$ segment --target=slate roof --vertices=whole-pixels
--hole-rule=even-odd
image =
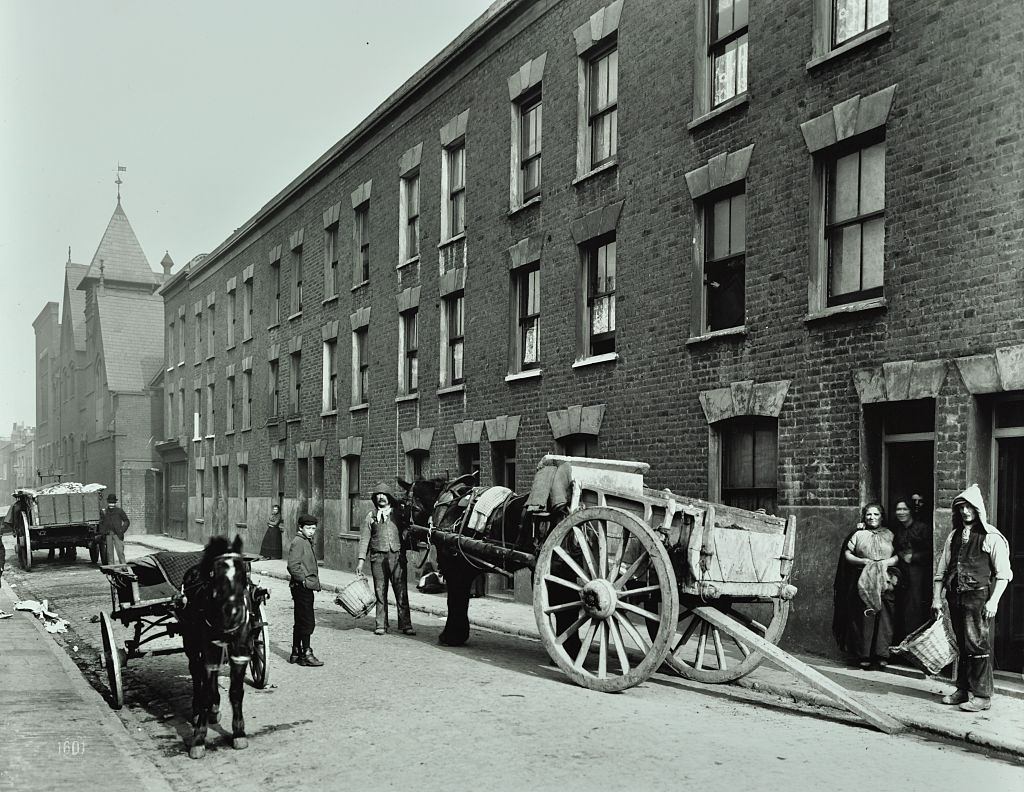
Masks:
[[[66,282],[61,323],[62,327],[70,320],[74,343],[75,351],[84,351],[86,347],[86,318],[85,314],[86,294],[77,288],[88,269],[87,265],[77,264],[68,261],[65,266],[65,278]]]
[[[96,294],[99,313],[100,337],[109,390],[140,392],[145,390],[152,378],[154,370],[162,364],[164,339],[163,318],[163,300],[160,296],[135,293],[118,293],[111,290],[105,290]]]
[[[161,276],[152,271],[133,229],[119,200],[91,262],[83,281],[99,280],[100,274],[100,262],[102,259],[104,280],[157,285],[162,282]],[[87,283],[81,283],[79,289],[85,290]]]

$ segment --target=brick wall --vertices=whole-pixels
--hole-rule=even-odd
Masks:
[[[191,457],[249,453],[249,492],[261,504],[245,527],[258,542],[270,491],[270,445],[285,443],[287,515],[297,510],[296,442],[326,442],[325,502],[333,514],[342,495],[338,438],[362,437],[361,488],[406,472],[400,433],[416,426],[434,428],[430,472],[457,469],[454,423],[518,414],[519,487],[525,488],[539,456],[556,448],[546,413],[573,405],[606,405],[600,436],[601,455],[651,462],[648,484],[700,496],[708,493],[708,425],[697,394],[741,381],[792,381],[779,418],[779,504],[801,518],[795,581],[801,588],[787,642],[814,651],[828,651],[831,578],[840,539],[852,526],[865,491],[861,465],[862,414],[852,372],[893,360],[951,359],[1024,342],[1020,245],[1024,225],[1018,204],[1006,198],[1021,187],[1020,97],[1024,65],[1012,56],[1024,26],[1013,2],[994,2],[980,18],[969,3],[902,3],[891,8],[891,32],[809,71],[812,4],[786,0],[756,4],[750,24],[749,99],[745,104],[691,130],[695,19],[676,3],[625,1],[619,32],[618,166],[575,184],[577,61],[572,32],[603,4],[569,0],[524,4],[455,55],[344,150],[256,220],[252,228],[165,288],[167,322],[185,305],[186,365],[171,361],[165,385],[170,391],[183,377],[189,415],[196,377],[200,377],[204,416],[207,376],[215,377],[218,405],[214,437],[189,446]],[[808,239],[811,162],[799,125],[857,94],[865,96],[897,84],[887,127],[885,309],[808,321]],[[694,208],[683,175],[717,154],[755,145],[746,181],[746,334],[688,345]],[[466,108],[467,256],[464,390],[439,395],[440,297],[440,128]],[[618,228],[617,361],[574,369],[578,251],[568,229],[574,219],[624,200]],[[509,74],[545,51],[543,201],[509,215]],[[531,234],[542,234],[542,376],[507,383],[508,247]],[[935,501],[942,506],[963,486],[973,448],[965,426],[974,407],[952,365],[937,402]],[[421,261],[398,272],[398,163],[403,153],[421,142]],[[419,399],[396,404],[398,339],[397,293],[419,284]],[[297,420],[267,423],[267,349],[280,345],[281,401],[289,400],[289,344],[301,336],[303,396]],[[240,368],[244,357],[253,356],[253,429],[225,435],[225,366]],[[251,265],[255,273],[255,339],[226,350],[227,280],[236,277],[240,312],[243,271]],[[369,306],[369,408],[350,413],[351,313]],[[370,282],[353,290],[352,192],[370,179]],[[321,416],[321,327],[339,320],[339,411]],[[341,288],[337,299],[325,300],[323,213],[340,202]],[[194,304],[215,293],[217,353],[196,366],[193,356]],[[293,262],[290,240],[301,229],[304,280],[302,316],[287,318]],[[282,321],[270,327],[270,249],[281,246]],[[331,564],[344,557],[339,525],[326,525],[325,553]],[[480,444],[484,484],[491,478],[487,435]]]

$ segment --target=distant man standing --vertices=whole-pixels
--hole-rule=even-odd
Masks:
[[[130,524],[130,520],[122,509],[117,505],[118,501],[117,496],[112,493],[107,496],[108,505],[102,514],[99,526],[99,533],[101,537],[101,548],[104,564],[112,563],[116,554],[119,563],[126,563],[124,547],[124,536]]]
[[[289,546],[287,567],[290,577],[290,589],[294,605],[293,644],[288,662],[310,667],[319,667],[325,664],[314,655],[310,645],[310,637],[315,628],[314,592],[321,590],[313,542],[318,521],[315,516],[306,514],[299,517],[297,531]]]
[[[374,634],[383,635],[388,629],[388,589],[390,585],[394,590],[398,615],[398,627],[405,635],[416,635],[411,623],[407,586],[407,557],[395,499],[384,483],[377,485],[371,496],[372,508],[364,520],[359,544],[356,574],[363,575],[364,560],[369,555],[376,601],[375,624]]]
[[[956,705],[966,712],[980,712],[990,708],[993,689],[993,662],[991,654],[994,638],[994,624],[1000,598],[1013,576],[1007,540],[996,528],[987,522],[985,505],[979,488],[975,483],[954,499],[952,505],[952,530],[946,541],[934,576],[932,610],[937,616],[941,614],[943,594],[947,598],[959,653],[955,691],[942,697],[943,704]]]

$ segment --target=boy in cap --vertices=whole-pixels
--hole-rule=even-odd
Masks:
[[[952,501],[952,530],[947,538],[934,576],[932,610],[937,616],[941,615],[943,594],[947,597],[959,653],[955,691],[942,697],[942,704],[957,705],[966,712],[980,712],[990,708],[993,689],[993,664],[991,655],[994,633],[994,622],[1000,598],[1013,576],[1007,540],[995,527],[988,523],[985,505],[979,488],[975,483]]]
[[[106,564],[113,563],[115,554],[119,563],[124,564],[126,560],[123,541],[125,533],[130,524],[130,520],[122,509],[117,506],[118,500],[116,495],[112,493],[107,496],[108,507],[103,512],[99,526],[99,533],[101,537],[101,553],[103,557],[102,562]]]
[[[290,575],[290,589],[294,606],[293,645],[288,662],[310,667],[319,667],[325,664],[314,655],[310,646],[310,637],[315,628],[314,601],[314,592],[321,590],[316,559],[313,546],[313,540],[318,522],[315,516],[305,514],[299,517],[297,532],[289,547],[287,568]]]
[[[398,615],[398,627],[405,635],[416,635],[411,623],[407,586],[407,560],[396,500],[385,484],[379,483],[371,494],[372,509],[367,514],[362,527],[356,570],[357,575],[363,576],[364,560],[369,553],[376,603],[374,634],[384,636],[388,626],[387,597],[389,584],[394,589]]]

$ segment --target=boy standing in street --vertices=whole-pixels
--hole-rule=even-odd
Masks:
[[[126,560],[124,548],[124,536],[130,524],[130,520],[122,509],[117,506],[118,500],[116,495],[112,493],[107,496],[108,507],[104,510],[99,527],[99,533],[102,538],[101,549],[104,556],[101,562],[105,564],[114,563],[115,553],[119,563],[124,564]]]
[[[318,524],[317,517],[307,514],[299,517],[297,532],[289,547],[287,567],[290,577],[290,589],[294,606],[293,645],[288,662],[310,667],[319,667],[325,664],[314,655],[310,646],[310,637],[315,628],[314,601],[314,592],[321,590],[316,559],[313,547],[313,538]]]
[[[952,530],[946,541],[934,576],[932,610],[936,616],[941,615],[943,594],[947,598],[959,653],[955,691],[942,697],[943,704],[956,705],[966,712],[980,712],[990,708],[993,689],[993,663],[991,654],[994,635],[994,622],[1000,598],[1013,575],[1010,564],[1008,544],[1004,536],[993,526],[987,522],[985,505],[979,488],[975,483],[954,499],[952,505]]]
[[[356,574],[362,576],[365,557],[369,554],[376,601],[375,624],[375,635],[384,635],[388,626],[387,600],[389,584],[394,589],[398,615],[398,626],[401,632],[407,635],[416,635],[411,623],[407,586],[407,559],[395,499],[384,483],[378,484],[371,496],[373,507],[364,520],[359,545]]]

